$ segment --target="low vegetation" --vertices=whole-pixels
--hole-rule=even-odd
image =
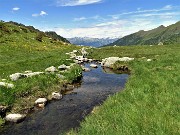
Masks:
[[[54,91],[60,91],[62,85],[76,81],[81,75],[81,68],[79,65],[75,65],[67,72],[63,73],[59,72],[61,74],[65,76],[65,79],[60,78],[55,74],[43,74],[33,77],[20,79],[16,81],[11,81],[9,75],[16,73],[23,73],[30,70],[30,71],[37,72],[37,71],[44,72],[47,67],[53,66],[57,67],[62,64],[69,66],[74,61],[68,60],[69,56],[64,54],[71,51],[74,49],[79,49],[79,47],[69,44],[60,40],[56,40],[52,39],[44,33],[39,31],[32,27],[27,27],[21,24],[13,22],[0,22],[0,78],[0,82],[5,80],[5,82],[11,83],[16,87],[12,88],[8,88],[0,86],[0,105],[7,106],[9,107],[12,113],[23,113],[33,106],[35,100],[39,97],[48,97],[49,94]],[[4,121],[0,117],[0,126]]]
[[[150,134],[159,134],[157,135],[166,134],[171,134],[176,135],[180,134],[180,114],[179,102],[180,90],[179,92],[180,85],[179,80],[180,82],[180,59],[180,45],[170,45],[168,46],[139,46],[117,47],[107,47],[96,49],[91,49],[91,57],[100,60],[107,57],[114,56],[122,57],[126,56],[135,58],[135,60],[128,63],[121,63],[119,62],[115,63],[114,67],[118,67],[118,65],[125,64],[131,69],[131,74],[124,90],[110,97],[104,102],[102,106],[95,107],[91,114],[81,124],[81,128],[77,131],[71,131],[67,134],[90,135],[113,135]],[[147,59],[151,59],[148,62]]]

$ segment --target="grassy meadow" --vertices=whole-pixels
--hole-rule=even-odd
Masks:
[[[117,62],[114,66],[115,70],[119,65],[127,65],[131,70],[131,74],[124,90],[110,97],[104,102],[102,106],[96,107],[89,116],[85,118],[85,121],[81,123],[81,128],[77,131],[71,131],[66,134],[73,135],[77,134],[80,135],[133,135],[131,134],[140,135],[176,135],[180,134],[180,90],[180,45],[171,45],[165,46],[140,46],[108,47],[93,49],[91,51],[90,57],[100,60],[107,57],[114,56],[122,57],[126,56],[135,58],[135,60],[127,63]],[[153,61],[147,61],[147,59],[151,59]]]
[[[56,76],[56,74],[44,74],[28,78],[20,79],[16,81],[10,81],[9,75],[16,73],[24,73],[24,71],[30,70],[34,72],[44,72],[47,67],[53,66],[57,67],[62,64],[70,65],[74,61],[68,60],[69,56],[64,54],[71,51],[74,49],[80,49],[80,47],[76,46],[57,40],[55,40],[44,35],[41,41],[36,40],[38,32],[33,31],[23,26],[17,26],[13,24],[9,23],[0,23],[0,30],[1,28],[0,35],[0,82],[2,79],[6,79],[5,83],[6,82],[14,84],[15,88],[10,88],[0,87],[0,105],[9,106],[12,113],[23,113],[26,109],[30,108],[34,105],[34,101],[39,97],[48,97],[48,95],[55,91],[60,91],[63,84],[67,83],[71,83],[80,76],[82,71],[80,66],[78,65],[73,66],[69,71],[64,73],[59,73],[65,76],[65,79],[61,79]],[[2,122],[3,124],[3,119],[0,118],[0,126]]]

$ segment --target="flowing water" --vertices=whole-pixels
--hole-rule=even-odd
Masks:
[[[29,116],[22,122],[18,124],[7,125],[1,135],[57,135],[62,134],[68,131],[73,128],[77,128],[80,126],[80,122],[92,111],[93,107],[102,104],[105,99],[109,96],[123,89],[124,86],[128,77],[128,74],[116,74],[109,70],[108,69],[104,70],[100,66],[96,69],[93,69],[89,72],[84,72],[82,82],[80,87],[74,89],[72,93],[64,95],[63,99],[59,101],[55,101],[49,104],[42,110],[36,111]],[[86,67],[89,67],[89,64],[85,64]]]

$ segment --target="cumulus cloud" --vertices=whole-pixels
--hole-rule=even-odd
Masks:
[[[179,17],[180,11],[178,10],[173,10],[176,9],[172,6],[168,5],[158,9],[151,9],[147,10],[137,9],[137,11],[122,13],[116,15],[106,16],[104,20],[96,22],[97,23],[90,24],[86,27],[65,28],[55,28],[49,29],[47,30],[52,30],[57,32],[58,34],[63,36],[67,38],[76,37],[76,36],[83,37],[105,38],[110,37],[122,37],[138,31],[141,30],[149,30],[157,27],[161,25],[167,26],[176,22],[180,19],[180,15]],[[93,19],[93,17],[82,17],[78,19],[75,20],[92,19]],[[98,16],[94,18],[103,18],[100,16]]]
[[[11,9],[13,10],[11,11],[17,11],[21,9],[19,7],[15,7]]]
[[[42,11],[39,13],[32,14],[33,17],[43,16],[48,15],[45,11]]]
[[[56,6],[72,6],[87,5],[97,3],[99,3],[103,1],[104,0],[57,0],[56,4],[58,5]]]

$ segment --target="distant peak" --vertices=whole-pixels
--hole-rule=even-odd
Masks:
[[[165,28],[165,26],[163,25],[161,25],[157,28]]]

